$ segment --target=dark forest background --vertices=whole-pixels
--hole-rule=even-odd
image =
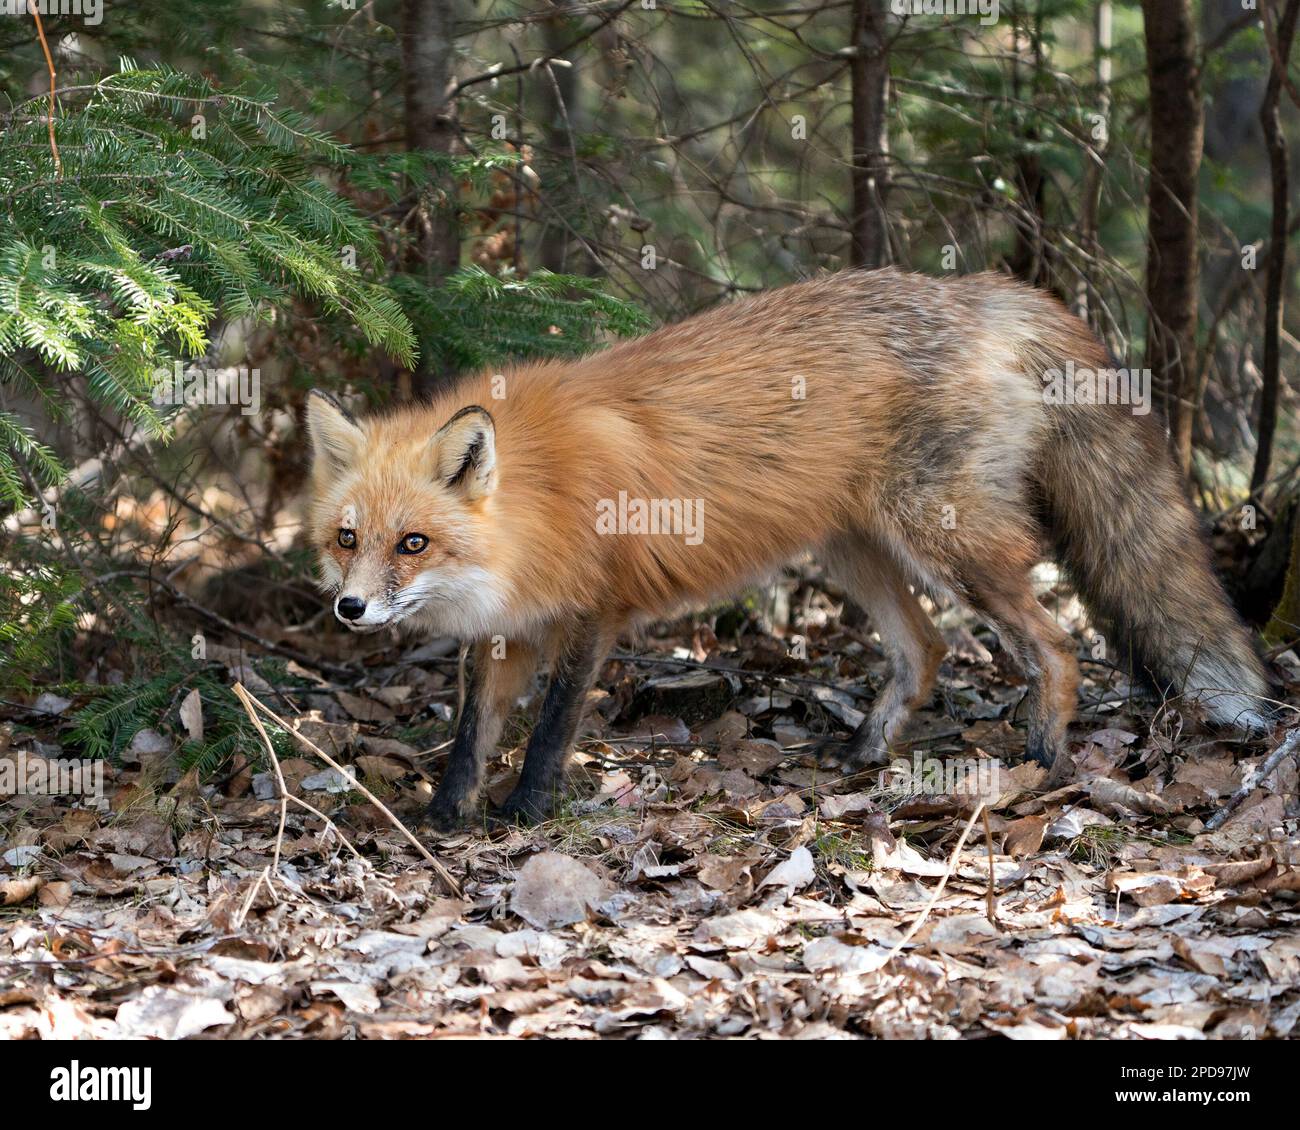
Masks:
[[[1237,603],[1279,649],[1295,638],[1300,585],[1284,600],[1300,459],[1290,381],[1300,344],[1288,301],[1295,282],[1292,147],[1300,95],[1289,63],[1300,1],[1003,2],[990,20],[868,0],[721,0],[305,2],[190,0],[142,5],[107,2],[97,23],[77,14],[0,17],[0,657],[10,700],[47,690],[74,701],[70,748],[110,756],[197,688],[209,718],[206,735],[185,745],[186,764],[215,770],[250,737],[208,645],[254,649],[267,679],[292,683],[300,660],[338,675],[351,657],[305,650],[301,641],[330,629],[298,538],[305,396],[312,387],[349,392],[373,406],[422,395],[459,371],[519,357],[577,353],[741,295],[824,271],[891,264],[928,273],[1001,271],[1052,291],[1089,321],[1124,365],[1153,370],[1159,411]],[[155,373],[179,363],[260,370],[261,411],[154,404]],[[777,628],[801,629],[787,607]]]

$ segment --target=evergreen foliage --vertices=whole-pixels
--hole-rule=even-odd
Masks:
[[[329,314],[356,326],[367,342],[410,364],[416,351],[413,330],[394,299],[372,275],[379,261],[374,232],[350,204],[315,176],[315,166],[343,164],[347,150],[291,112],[274,110],[268,98],[215,89],[206,79],[163,68],[142,71],[125,61],[120,72],[70,96],[56,127],[62,169],[54,165],[40,98],[13,108],[0,135],[0,197],[6,212],[0,235],[0,379],[38,394],[52,413],[61,411],[59,389],[70,373],[83,373],[92,399],[138,425],[161,432],[166,422],[153,402],[156,370],[203,354],[215,314],[265,316],[297,295],[314,300]],[[16,508],[30,492],[19,470],[24,460],[45,483],[58,479],[58,462],[12,414],[0,410],[0,500]],[[353,248],[360,270],[348,267],[344,248]]]
[[[437,368],[463,371],[499,364],[509,359],[577,355],[593,350],[606,335],[629,336],[647,329],[651,322],[638,308],[604,293],[595,279],[539,271],[525,280],[494,276],[478,267],[466,267],[448,278],[441,287],[430,288],[414,275],[402,274],[392,280],[393,290],[419,333],[422,350],[426,350]]]
[[[103,688],[81,686],[68,688],[92,695],[90,702],[73,715],[64,742],[82,757],[107,759],[117,762],[139,732],[166,722],[179,732],[180,727],[176,717],[180,702],[193,690],[199,693],[204,723],[203,741],[186,740],[181,744],[177,758],[180,771],[196,768],[202,777],[219,769],[238,751],[260,765],[263,746],[245,710],[213,668],[196,669],[178,659],[158,675]],[[290,736],[272,724],[266,729],[279,758],[292,756],[293,742]]]
[[[422,275],[395,270],[405,236],[390,230],[393,211],[438,178],[449,178],[474,193],[518,168],[519,155],[508,151],[449,157],[428,153],[364,154],[348,148],[267,93],[228,88],[164,65],[144,69],[125,59],[116,74],[61,90],[55,118],[58,164],[50,146],[45,95],[17,103],[0,120],[0,511],[17,512],[66,473],[60,459],[7,404],[11,392],[39,404],[52,420],[67,417],[73,381],[95,407],[138,431],[166,438],[183,407],[160,406],[153,395],[161,373],[204,357],[215,325],[236,318],[283,322],[317,310],[342,350],[356,357],[377,348],[409,367],[425,352],[437,372],[589,350],[606,334],[638,333],[648,322],[633,306],[605,295],[593,279],[540,273],[530,278],[496,277],[470,266],[438,285]],[[83,610],[104,612],[105,593],[85,591],[59,552],[71,542],[85,550],[92,529],[73,520],[62,499],[58,531],[38,541],[8,539],[0,588],[0,665],[6,685],[31,686]],[[94,756],[115,755],[176,688],[172,657],[156,623],[138,622],[130,594],[110,602],[126,619],[124,630],[149,641],[156,678],[143,671],[126,687],[100,691],[78,718],[76,736]],[[205,764],[235,749],[242,730],[226,728],[192,755]],[[371,215],[354,202],[355,196],[387,203]]]

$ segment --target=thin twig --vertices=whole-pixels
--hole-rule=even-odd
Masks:
[[[363,855],[345,836],[334,821],[324,813],[308,802],[297,796],[289,794],[287,800],[297,804],[323,821],[329,831],[333,832],[345,847],[361,862],[367,863]]]
[[[1251,776],[1205,824],[1205,831],[1214,831],[1221,827],[1252,791],[1277,768],[1286,757],[1295,754],[1300,747],[1300,728],[1288,731],[1282,742],[1267,758],[1257,772]]]
[[[882,964],[888,964],[903,948],[917,932],[927,919],[941,896],[951,875],[955,869],[961,851],[975,823],[985,811],[986,803],[981,801],[967,823],[948,861],[946,869],[926,906],[904,935],[891,949]]]
[[[333,832],[358,860],[365,861],[361,854],[329,817],[307,801],[288,792],[277,755],[261,721],[249,705],[247,691],[240,684],[236,689],[237,695],[262,738],[276,775],[281,803],[280,823],[274,853],[273,866],[278,872],[287,815],[287,803],[294,802],[322,820],[329,831]]]
[[[1274,71],[1281,85],[1296,106],[1300,108],[1300,92],[1289,77],[1286,60],[1280,47],[1278,35],[1273,20],[1270,0],[1266,0],[1261,6],[1261,13],[1264,32]]]
[[[307,667],[327,672],[337,677],[346,678],[353,676],[356,672],[348,668],[307,654],[296,649],[263,637],[236,624],[224,616],[200,604],[168,580],[146,570],[134,569],[123,569],[104,574],[94,579],[101,583],[120,577],[137,578],[164,589],[171,597],[202,617],[230,632],[270,652],[293,660]]]
[[[830,680],[812,677],[776,673],[740,667],[716,665],[693,660],[659,656],[639,655],[621,652],[611,652],[608,659],[631,664],[682,667],[710,673],[729,674],[750,678],[761,682],[790,683],[824,687],[843,692],[853,697],[871,700],[875,692],[860,686],[846,686]]]
[[[462,894],[459,884],[446,869],[384,804],[351,773],[264,704],[247,692],[241,683],[236,683],[234,689],[246,706],[250,704],[264,714],[310,750],[374,805],[432,867],[447,887],[458,896]]]
[[[54,124],[56,108],[56,98],[57,80],[56,71],[45,35],[38,6],[33,4],[30,8],[35,20],[36,27],[47,65],[50,79],[49,104],[47,122],[50,147],[58,178],[62,181],[63,173],[61,160],[56,142]]]
[[[998,926],[996,911],[994,852],[988,808],[984,807],[983,816],[988,862],[987,917],[991,924]]]
[[[599,33],[634,3],[634,0],[625,0],[603,15],[599,22],[562,47],[527,63],[519,63],[513,67],[497,68],[456,82],[449,93],[448,101],[458,98],[465,89],[479,83],[495,80],[512,75],[535,70],[552,62]]]
[[[251,908],[257,892],[261,885],[265,882],[273,899],[277,898],[270,877],[271,872],[269,866],[263,868],[250,888],[244,902],[232,923],[232,927],[237,931],[241,929]]]
[[[264,743],[277,779],[280,802],[280,817],[272,864],[275,871],[279,871],[282,846],[287,817],[288,794],[278,758],[275,753],[272,743],[261,720],[256,714],[249,702],[250,697],[241,683],[236,683],[234,690]]]

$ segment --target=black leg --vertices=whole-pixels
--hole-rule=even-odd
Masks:
[[[466,682],[466,694],[452,748],[439,786],[424,815],[423,823],[438,832],[450,832],[460,823],[476,798],[480,783],[480,768],[481,690],[482,676],[476,661]]]
[[[535,672],[546,636],[542,633],[536,640],[484,641],[473,648],[465,698],[452,749],[437,791],[422,822],[435,831],[446,832],[454,829],[475,813],[485,762],[493,755],[507,715]]]
[[[501,810],[505,819],[531,821],[543,819],[552,812],[562,793],[564,764],[579,725],[586,696],[610,642],[608,636],[594,623],[587,620],[568,633],[559,651],[538,721],[529,741],[520,780]]]

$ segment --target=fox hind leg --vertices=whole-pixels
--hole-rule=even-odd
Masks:
[[[879,636],[889,661],[889,676],[881,688],[866,719],[843,746],[827,748],[826,755],[850,771],[887,762],[892,741],[900,734],[912,712],[928,700],[947,648],[942,637],[909,587],[905,573],[884,548],[865,536],[846,535],[829,542],[826,552],[827,565],[851,597],[862,607]]]
[[[1005,569],[995,573],[987,568],[963,570],[964,595],[971,608],[990,622],[1000,639],[1029,679],[1026,757],[1052,770],[1050,781],[1059,781],[1067,767],[1066,746],[1067,731],[1074,714],[1079,677],[1078,663],[1071,637],[1037,600],[1029,580],[1028,565],[1023,570]]]

